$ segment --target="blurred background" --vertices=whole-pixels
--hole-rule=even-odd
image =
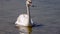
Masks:
[[[38,27],[33,27],[32,30],[31,34],[60,34],[60,0],[32,0],[33,4],[35,7],[31,7],[31,18],[33,19],[34,23],[38,24],[42,25]],[[17,28],[15,28],[15,24],[14,24],[18,16],[23,13],[26,13],[26,9],[25,2],[27,0],[0,0],[0,34],[19,34],[19,32]]]

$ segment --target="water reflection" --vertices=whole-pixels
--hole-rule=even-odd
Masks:
[[[28,27],[20,26],[18,27],[17,27],[19,31],[19,34],[31,34],[32,30],[32,27],[30,26]]]

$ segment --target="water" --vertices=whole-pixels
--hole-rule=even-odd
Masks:
[[[33,0],[33,5],[35,5],[35,7],[31,7],[31,16],[34,22],[34,23],[42,25],[42,26],[37,27],[39,26],[35,27],[33,27],[32,30],[31,34],[60,34],[60,0]],[[0,0],[0,34],[19,34],[19,32],[17,28],[15,28],[15,24],[14,24],[16,20],[19,15],[19,14],[26,13],[25,0]]]

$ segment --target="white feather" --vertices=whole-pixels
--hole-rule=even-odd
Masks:
[[[28,17],[28,15],[26,14],[20,14],[22,15],[18,15],[20,16],[18,17],[16,22],[14,23],[18,26],[19,25],[25,26],[29,26]],[[31,20],[31,24],[33,24],[32,18]]]

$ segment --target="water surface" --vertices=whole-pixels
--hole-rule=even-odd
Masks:
[[[31,16],[34,22],[34,23],[39,24],[44,26],[34,27],[33,26],[32,30],[31,34],[60,34],[60,0],[33,0],[33,5],[35,5],[35,7],[31,7]],[[19,15],[19,14],[26,13],[25,0],[0,0],[0,34],[18,34],[18,32],[19,34],[18,29],[15,28],[15,24],[14,24],[16,20]]]

